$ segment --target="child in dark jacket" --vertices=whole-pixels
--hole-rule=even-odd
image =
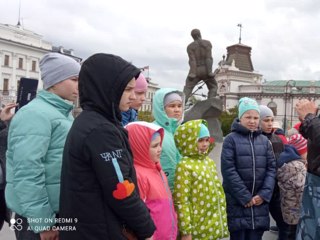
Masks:
[[[130,63],[118,56],[102,53],[98,53],[91,56],[83,62],[79,76],[79,86],[80,104],[83,110],[75,120],[70,130],[65,144],[61,174],[60,218],[77,218],[77,222],[61,223],[63,227],[74,226],[77,231],[60,231],[59,240],[82,240],[86,239],[95,240],[107,239],[118,240],[126,240],[128,230],[135,235],[137,239],[145,239],[151,237],[155,231],[155,227],[148,210],[139,195],[136,173],[133,164],[133,158],[128,138],[128,134],[121,124],[121,113],[129,110],[130,105],[135,98],[134,88],[136,79],[141,71]]]
[[[301,157],[293,145],[285,145],[285,150],[280,154],[279,159],[277,163],[277,174],[278,184],[280,189],[281,205],[281,210],[284,221],[289,225],[289,236],[285,239],[291,240],[295,240],[295,235],[297,226],[300,216],[302,197],[303,192],[305,183],[306,173],[305,161]]]
[[[274,123],[278,123],[274,121],[274,115],[272,110],[268,107],[264,105],[260,105],[260,127],[263,135],[265,135],[271,142],[276,162],[279,158],[280,153],[284,151],[284,143],[281,137],[282,135],[275,134],[273,130]],[[281,204],[279,187],[276,179],[275,185],[270,203],[269,204],[269,210],[272,217],[276,221],[276,226],[270,226],[270,231],[278,230],[278,240],[287,240],[290,233],[290,227],[283,219],[281,211]]]
[[[275,181],[275,160],[271,145],[267,137],[262,135],[258,128],[259,122],[259,107],[255,100],[246,97],[239,100],[239,119],[236,119],[232,125],[232,132],[226,136],[223,145],[221,156],[221,168],[223,179],[223,185],[226,196],[227,206],[227,217],[231,240],[255,240],[262,239],[263,232],[269,229],[269,202],[271,199]]]

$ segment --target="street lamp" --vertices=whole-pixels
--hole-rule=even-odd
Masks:
[[[287,131],[287,106],[288,92],[288,88],[290,85],[290,92],[291,94],[292,90],[296,90],[295,84],[296,86],[296,81],[294,80],[288,80],[286,83],[285,87],[285,91],[284,108],[284,122],[283,127],[285,134]],[[292,115],[291,118],[292,120]]]

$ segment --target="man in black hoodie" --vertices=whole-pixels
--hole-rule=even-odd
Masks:
[[[134,93],[135,79],[140,75],[140,70],[120,57],[108,54],[94,54],[83,63],[79,76],[79,84],[80,104],[83,111],[75,120],[67,138],[64,151],[61,177],[60,214],[61,223],[69,219],[68,223],[64,223],[60,226],[61,230],[59,236],[60,240],[79,240],[83,239],[92,240],[115,240],[128,239],[125,235],[129,233],[139,239],[145,239],[151,237],[156,229],[145,205],[139,196],[136,175],[133,165],[133,157],[129,146],[127,132],[121,125],[121,111],[127,111],[135,97]]]

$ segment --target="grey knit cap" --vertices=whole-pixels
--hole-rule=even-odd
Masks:
[[[43,80],[44,89],[47,89],[56,84],[65,80],[69,78],[74,77],[79,75],[80,68],[80,64],[77,61],[70,57],[57,53],[49,53],[45,55],[44,55],[42,59],[40,61],[40,67],[42,82]]]
[[[182,103],[182,97],[176,92],[173,92],[169,93],[165,96],[164,101],[164,106],[165,106],[170,103],[174,101],[181,101]]]
[[[262,120],[267,117],[274,117],[273,111],[268,107],[264,105],[261,105],[259,106],[260,110],[260,119]]]

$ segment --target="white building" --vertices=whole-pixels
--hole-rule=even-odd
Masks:
[[[294,109],[295,104],[301,99],[305,98],[316,101],[316,104],[320,105],[320,81],[316,81],[312,80],[308,81],[304,80],[279,80],[262,83],[262,75],[255,71],[254,70],[251,58],[251,47],[241,44],[237,44],[227,47],[227,58],[223,57],[223,58],[215,72],[218,86],[218,96],[222,99],[224,111],[239,105],[238,104],[239,99],[246,96],[256,99],[258,103],[269,106],[275,114],[275,120],[279,122],[281,126],[287,129],[291,128],[296,123],[299,121],[296,113]]]
[[[278,121],[283,128],[290,129],[295,123],[299,122],[295,109],[295,106],[298,101],[303,98],[315,101],[319,107],[320,101],[320,81],[308,80],[310,81],[302,80],[277,80],[273,81],[267,82],[261,85],[239,86],[239,97],[247,96],[256,99],[258,103],[269,106],[273,111],[275,115],[275,120]]]
[[[65,50],[61,47],[53,47],[50,42],[43,40],[42,36],[24,28],[20,25],[0,24],[0,98],[1,104],[6,104],[9,102],[16,100],[16,94],[19,84],[20,78],[23,77],[31,78],[40,80],[39,62],[43,55],[52,51],[56,51],[71,56],[81,62],[81,58],[73,56],[72,50]],[[39,81],[38,89],[42,89],[42,82]]]
[[[140,111],[147,111],[151,112],[152,110],[152,106],[153,98],[155,94],[155,92],[161,87],[158,87],[158,84],[152,82],[150,78],[148,77],[147,76],[148,85],[148,89],[146,95],[146,99],[141,108]]]
[[[217,93],[223,101],[223,109],[227,110],[237,105],[239,98],[239,86],[250,86],[253,84],[261,84],[262,79],[262,75],[254,71],[253,65],[251,59],[251,47],[241,44],[236,44],[231,46],[227,47],[227,59],[223,55],[223,60],[219,62],[219,65],[215,72],[216,72],[216,80],[218,85],[218,89]]]

